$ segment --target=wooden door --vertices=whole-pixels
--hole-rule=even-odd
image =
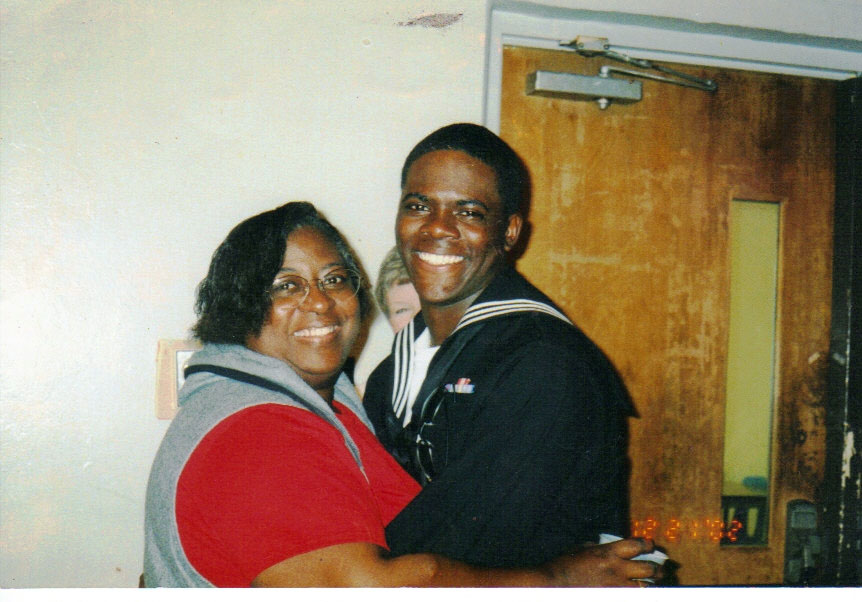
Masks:
[[[597,104],[525,95],[526,75],[538,69],[595,75],[603,61],[560,51],[507,47],[504,52],[500,134],[520,153],[530,168],[533,185],[530,240],[518,265],[521,272],[563,306],[569,315],[607,352],[627,384],[639,416],[631,421],[631,513],[636,533],[650,533],[680,566],[676,574],[681,585],[782,583],[787,502],[797,499],[816,501],[824,469],[823,405],[830,316],[833,194],[833,83],[796,77],[680,65],[678,69],[717,81],[719,88],[715,94],[644,80],[642,102],[600,109]],[[768,545],[748,547],[719,545],[716,526],[721,517],[722,467],[729,300],[729,209],[734,199],[780,204],[774,400],[770,469]]]

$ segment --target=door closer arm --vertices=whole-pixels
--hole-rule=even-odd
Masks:
[[[697,89],[710,92],[716,91],[718,87],[714,80],[701,78],[666,67],[658,65],[647,59],[638,59],[611,50],[610,45],[607,38],[584,36],[578,36],[573,40],[566,43],[561,42],[560,45],[574,49],[580,55],[588,58],[602,57],[620,62],[640,68],[659,72],[665,75],[658,75],[651,73],[606,65],[602,66],[600,70],[600,77],[606,77],[613,72]]]

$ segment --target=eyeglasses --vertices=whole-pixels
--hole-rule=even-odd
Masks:
[[[321,292],[331,299],[337,302],[347,301],[355,296],[361,287],[361,277],[358,272],[345,268],[338,268],[327,274],[322,278],[313,281]],[[300,276],[291,274],[278,278],[268,291],[272,299],[282,301],[294,306],[302,304],[308,295],[311,286],[308,280]]]
[[[413,447],[415,466],[418,471],[423,486],[434,479],[442,468],[446,465],[448,453],[448,436],[437,438],[440,444],[436,446],[430,439],[435,429],[446,429],[448,400],[455,395],[441,387],[424,403],[420,416],[420,420]]]

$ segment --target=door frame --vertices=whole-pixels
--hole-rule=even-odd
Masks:
[[[486,50],[485,91],[483,124],[499,134],[503,50],[504,44],[558,50],[571,50],[559,45],[581,34],[608,38],[612,50],[634,57],[670,62],[837,80],[844,80],[862,75],[862,41],[839,38],[829,38],[733,26],[699,23],[687,20],[613,12],[593,11],[506,2],[490,6],[489,27]]]
[[[858,486],[862,472],[862,446],[855,442],[855,436],[862,432],[862,409],[859,402],[862,391],[862,366],[860,362],[862,322],[859,309],[862,305],[862,263],[858,259],[862,250],[862,155],[862,77],[839,83],[836,122],[836,177],[831,342],[827,388],[826,425],[827,430],[823,520],[823,548],[825,555],[826,582],[831,585],[862,585],[862,564],[857,556],[862,534],[860,523],[862,508]]]

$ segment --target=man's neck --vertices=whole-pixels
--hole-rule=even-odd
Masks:
[[[420,300],[423,318],[430,333],[432,346],[440,346],[454,330],[462,317],[481,292],[453,304],[447,305],[428,304]]]

